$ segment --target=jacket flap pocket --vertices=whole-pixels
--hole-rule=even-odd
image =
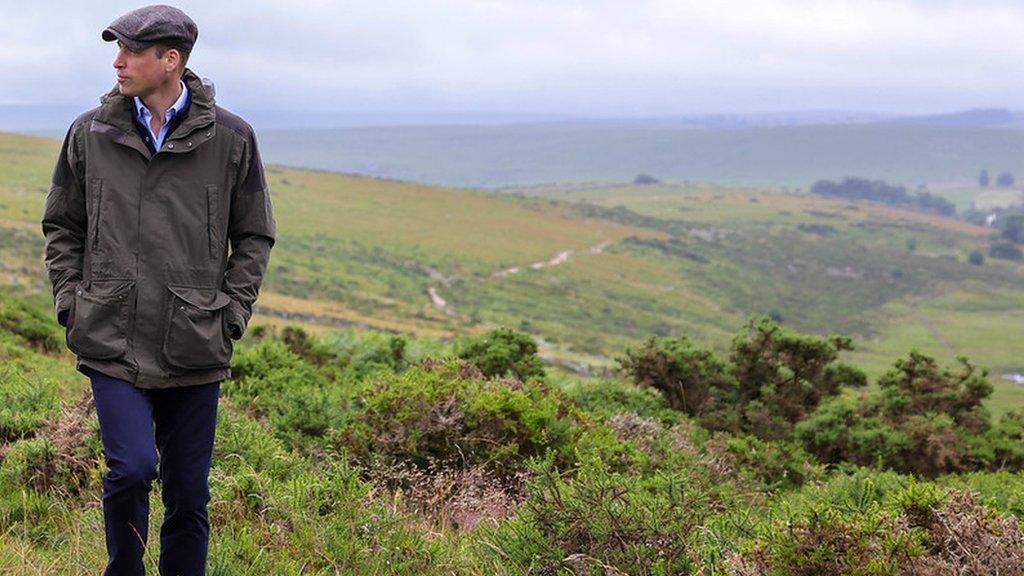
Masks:
[[[231,302],[230,296],[221,291],[210,288],[200,288],[180,286],[168,286],[169,290],[178,297],[193,306],[200,309],[212,311],[222,308]]]
[[[102,302],[116,300],[127,295],[134,285],[134,281],[130,280],[110,279],[94,279],[86,284],[80,284],[76,291],[78,295],[90,300]]]

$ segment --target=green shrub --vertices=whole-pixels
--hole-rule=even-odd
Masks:
[[[324,436],[328,430],[338,426],[345,417],[347,403],[343,388],[329,379],[325,372],[301,357],[280,340],[264,338],[251,347],[236,353],[232,369],[233,377],[224,382],[222,389],[237,405],[267,419],[278,436],[294,445],[308,444],[310,440]]]
[[[973,493],[948,489],[932,483],[862,473],[849,477],[838,477],[827,485],[812,489],[818,495],[800,502],[778,503],[781,513],[748,529],[756,535],[727,554],[726,568],[731,572],[753,576],[784,575],[829,575],[1021,574],[1024,557],[1024,533],[1015,519],[1003,516],[979,504]]]
[[[49,379],[28,380],[21,370],[13,364],[0,365],[0,441],[9,441],[31,435],[50,418],[54,415],[58,407],[57,384]]]
[[[999,422],[982,436],[971,436],[967,439],[972,445],[974,454],[987,468],[997,470],[1024,470],[1024,409],[1016,409],[1003,414]]]
[[[879,380],[880,392],[858,398],[840,397],[828,401],[795,428],[795,436],[809,452],[828,463],[845,462],[868,466],[872,465],[932,477],[946,473],[983,467],[1020,466],[1022,451],[1014,441],[1024,433],[1024,420],[1018,422],[1013,414],[1008,415],[996,430],[990,430],[989,417],[982,403],[993,391],[984,371],[979,372],[966,359],[960,359],[961,370],[940,369],[934,359],[913,350],[906,359],[897,360],[894,367]]]
[[[864,466],[877,466],[903,470],[907,468],[905,458],[912,444],[910,436],[867,408],[868,399],[843,396],[827,401],[807,419],[797,424],[794,437],[811,453],[824,462],[836,464],[843,462]]]
[[[998,471],[1000,472],[975,472],[964,474],[943,476],[936,480],[942,485],[963,491],[968,490],[978,495],[985,504],[994,509],[1015,515],[1019,519],[1024,520],[1024,473],[1018,472]]]
[[[289,325],[282,329],[280,338],[291,351],[301,358],[315,365],[320,366],[324,364],[332,358],[332,354],[317,337],[311,336],[304,330],[298,327]]]
[[[569,399],[539,380],[528,381],[487,379],[472,365],[456,359],[425,361],[401,374],[382,375],[362,387],[355,410],[338,435],[339,442],[364,464],[380,458],[386,465],[399,461],[410,462],[422,469],[438,466],[464,468],[481,463],[507,477],[522,468],[522,461],[552,449],[568,455],[572,438]]]
[[[466,337],[456,343],[455,352],[457,356],[474,364],[488,377],[501,377],[510,375],[524,381],[536,377],[541,378],[545,375],[542,362],[537,355],[538,348],[535,341],[529,335],[504,327],[490,330],[482,335]]]
[[[252,574],[256,568],[268,574],[440,574],[452,562],[442,556],[439,543],[432,543],[406,519],[388,509],[386,501],[371,497],[370,486],[359,480],[359,471],[337,457],[320,455],[315,462],[286,453],[281,444],[249,419],[230,417],[219,421],[217,450],[210,476],[211,493],[210,520],[219,536],[211,541],[210,571],[220,574]]]
[[[213,464],[229,470],[244,463],[266,474],[273,479],[285,479],[301,467],[301,461],[296,455],[288,451],[279,439],[253,419],[235,414],[235,408],[225,399],[218,409],[216,435],[213,453]]]
[[[62,332],[55,319],[36,308],[31,306],[19,299],[2,296],[0,300],[0,330],[14,334],[30,347],[38,351],[46,353],[57,353],[63,348],[64,340]]]
[[[3,447],[5,453],[0,461],[0,491],[31,489],[39,493],[48,492],[64,495],[78,495],[99,478],[97,472],[102,451],[98,423],[93,410],[91,393],[86,392],[78,402],[62,411],[59,416],[50,420],[45,427],[39,430],[36,437],[23,439]]]
[[[421,359],[424,351],[431,348],[422,342],[411,340],[408,336],[373,332],[358,332],[354,330],[332,332],[323,337],[323,345],[334,357],[334,362],[343,372],[346,378],[352,380],[360,380],[379,372],[399,372]]]
[[[732,456],[732,465],[737,476],[760,488],[769,490],[790,488],[799,486],[808,480],[823,477],[824,473],[819,463],[797,443],[786,441],[767,441],[751,435],[739,435],[725,438],[726,453]]]
[[[716,409],[709,405],[723,402],[736,389],[736,384],[729,372],[729,366],[709,351],[697,348],[689,339],[684,336],[672,338],[650,337],[638,350],[627,349],[624,357],[618,359],[621,368],[631,376],[636,385],[660,390],[669,405],[692,416],[699,416]]]
[[[482,554],[493,566],[488,572],[503,571],[518,574],[560,574],[653,575],[688,574],[695,568],[694,538],[709,512],[706,496],[707,486],[698,484],[684,473],[668,472],[648,477],[611,471],[601,459],[587,458],[572,475],[560,474],[549,459],[532,467],[536,478],[530,482],[528,499],[516,515],[482,538],[485,545]]]
[[[837,395],[843,386],[859,387],[866,384],[866,376],[858,369],[836,362],[839,352],[853,349],[850,339],[842,336],[820,337],[797,334],[766,317],[749,321],[747,333],[738,335],[733,341],[728,362],[722,361],[709,351],[697,348],[686,338],[651,338],[638,350],[629,349],[619,363],[638,386],[650,386],[662,391],[669,405],[697,418],[702,425],[713,430],[750,433],[765,439],[785,439],[790,437],[794,425],[817,407],[822,400]]]
[[[763,438],[788,438],[794,425],[817,407],[822,400],[837,395],[843,386],[858,387],[866,384],[866,376],[856,368],[836,363],[839,352],[853,349],[851,339],[843,336],[822,337],[798,334],[764,318],[750,322],[747,334],[741,334],[734,339],[730,356],[733,374],[738,384],[736,400],[744,408],[742,429]]]
[[[882,393],[882,412],[890,421],[901,421],[910,416],[930,413],[947,414],[961,427],[972,432],[980,432],[988,427],[988,416],[982,405],[983,401],[991,395],[993,389],[987,378],[987,370],[979,370],[964,358],[959,358],[960,370],[956,372],[949,368],[940,370],[934,359],[913,349],[906,359],[897,360],[893,369],[880,378],[878,383]]]
[[[606,418],[618,414],[631,412],[647,418],[654,418],[665,423],[676,422],[679,418],[679,413],[669,408],[662,393],[651,387],[639,387],[631,383],[618,380],[594,379],[596,380],[580,380],[565,388],[566,394],[580,408],[592,414]]]

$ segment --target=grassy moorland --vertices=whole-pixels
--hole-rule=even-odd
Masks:
[[[497,194],[271,166],[267,168],[280,234],[258,307],[257,321],[273,324],[300,323],[313,330],[353,327],[412,333],[445,339],[503,324],[534,334],[545,357],[570,365],[611,366],[614,354],[648,336],[685,334],[724,350],[735,328],[753,314],[768,314],[802,331],[853,335],[856,347],[850,355],[875,378],[903,352],[915,347],[948,362],[963,354],[990,369],[997,378],[992,404],[996,412],[1024,404],[1024,389],[997,376],[1024,370],[1013,343],[1023,338],[1021,266],[989,257],[981,267],[967,263],[969,252],[986,249],[993,231],[950,218],[788,191],[695,184],[643,186],[583,184],[515,189]],[[0,285],[22,294],[46,294],[38,222],[57,143],[44,139],[2,134],[0,138]],[[981,198],[989,192],[962,190],[964,198]]]
[[[1000,374],[1020,371],[1021,363],[1015,343],[1024,337],[1024,290],[1019,263],[989,258],[981,267],[967,263],[970,251],[986,251],[994,231],[950,218],[902,210],[866,202],[850,202],[787,191],[731,188],[700,184],[631,186],[593,184],[509,189],[511,193],[572,203],[579,211],[671,233],[670,241],[627,241],[621,245],[684,270],[681,281],[731,310],[771,314],[798,328],[819,333],[836,332],[853,336],[857,347],[848,356],[876,377],[902,352],[916,348],[949,362],[962,354],[991,369],[996,377],[995,407],[1022,405],[1024,388],[997,379]],[[975,189],[974,198],[991,193]]]
[[[1022,574],[1024,539],[1023,415],[1018,411],[996,421],[981,406],[991,388],[977,375],[941,371],[926,358],[909,355],[878,382],[882,392],[865,392],[863,373],[836,360],[845,340],[801,335],[764,321],[741,331],[727,356],[719,357],[691,341],[666,337],[626,351],[624,378],[576,379],[546,373],[528,336],[502,329],[442,346],[435,340],[348,330],[313,336],[295,327],[255,327],[236,347],[232,379],[223,382],[211,478],[209,574],[219,576],[263,574],[354,575],[718,575],[863,575]],[[0,573],[34,576],[85,575],[101,572],[105,559],[100,494],[105,465],[86,381],[76,372],[45,301],[0,295]],[[152,492],[150,535],[159,534],[160,488]],[[145,563],[155,574],[158,539],[152,536]]]
[[[988,245],[990,231],[952,219],[780,191],[700,185],[539,187],[502,195],[272,167],[268,169],[281,234],[251,330],[236,348],[232,376],[222,387],[212,485],[210,575],[290,574],[555,575],[859,575],[1022,574],[1024,563],[1024,420],[1020,388],[997,377],[1000,370],[1022,371],[1013,344],[1022,337],[1020,265],[994,259],[969,265],[966,255]],[[100,482],[105,469],[87,383],[72,367],[42,273],[38,222],[56,144],[49,140],[0,135],[0,571],[37,576],[99,573],[104,561]],[[541,363],[541,356],[560,362],[616,367],[615,371],[586,379]],[[151,534],[158,534],[160,484],[154,488]],[[155,571],[157,539],[152,539],[148,566]],[[776,318],[747,324],[756,313]]]

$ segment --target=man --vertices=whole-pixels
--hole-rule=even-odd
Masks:
[[[77,117],[67,133],[53,176],[42,221],[46,242],[45,263],[52,283],[57,321],[67,328],[67,345],[77,356],[76,367],[90,378],[109,472],[103,478],[103,508],[109,561],[105,575],[142,575],[151,482],[159,474],[165,511],[161,528],[159,565],[161,576],[204,575],[209,537],[208,482],[220,381],[231,376],[232,341],[244,335],[277,232],[254,133],[246,122],[215,104],[212,85],[205,85],[185,64],[198,35],[196,24],[180,10],[167,6],[147,6],[122,15],[101,33],[104,40],[117,42],[116,68],[117,86],[102,98],[100,106]]]

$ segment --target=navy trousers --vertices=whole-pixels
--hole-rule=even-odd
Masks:
[[[88,369],[100,427],[101,438],[109,471],[104,477],[102,499],[107,550],[110,559],[103,576],[144,576],[143,556],[148,536],[149,497],[153,479],[160,477],[165,512],[160,532],[159,576],[205,576],[209,536],[207,507],[210,497],[208,479],[212,455],[220,383],[155,390],[140,389],[128,382]]]

